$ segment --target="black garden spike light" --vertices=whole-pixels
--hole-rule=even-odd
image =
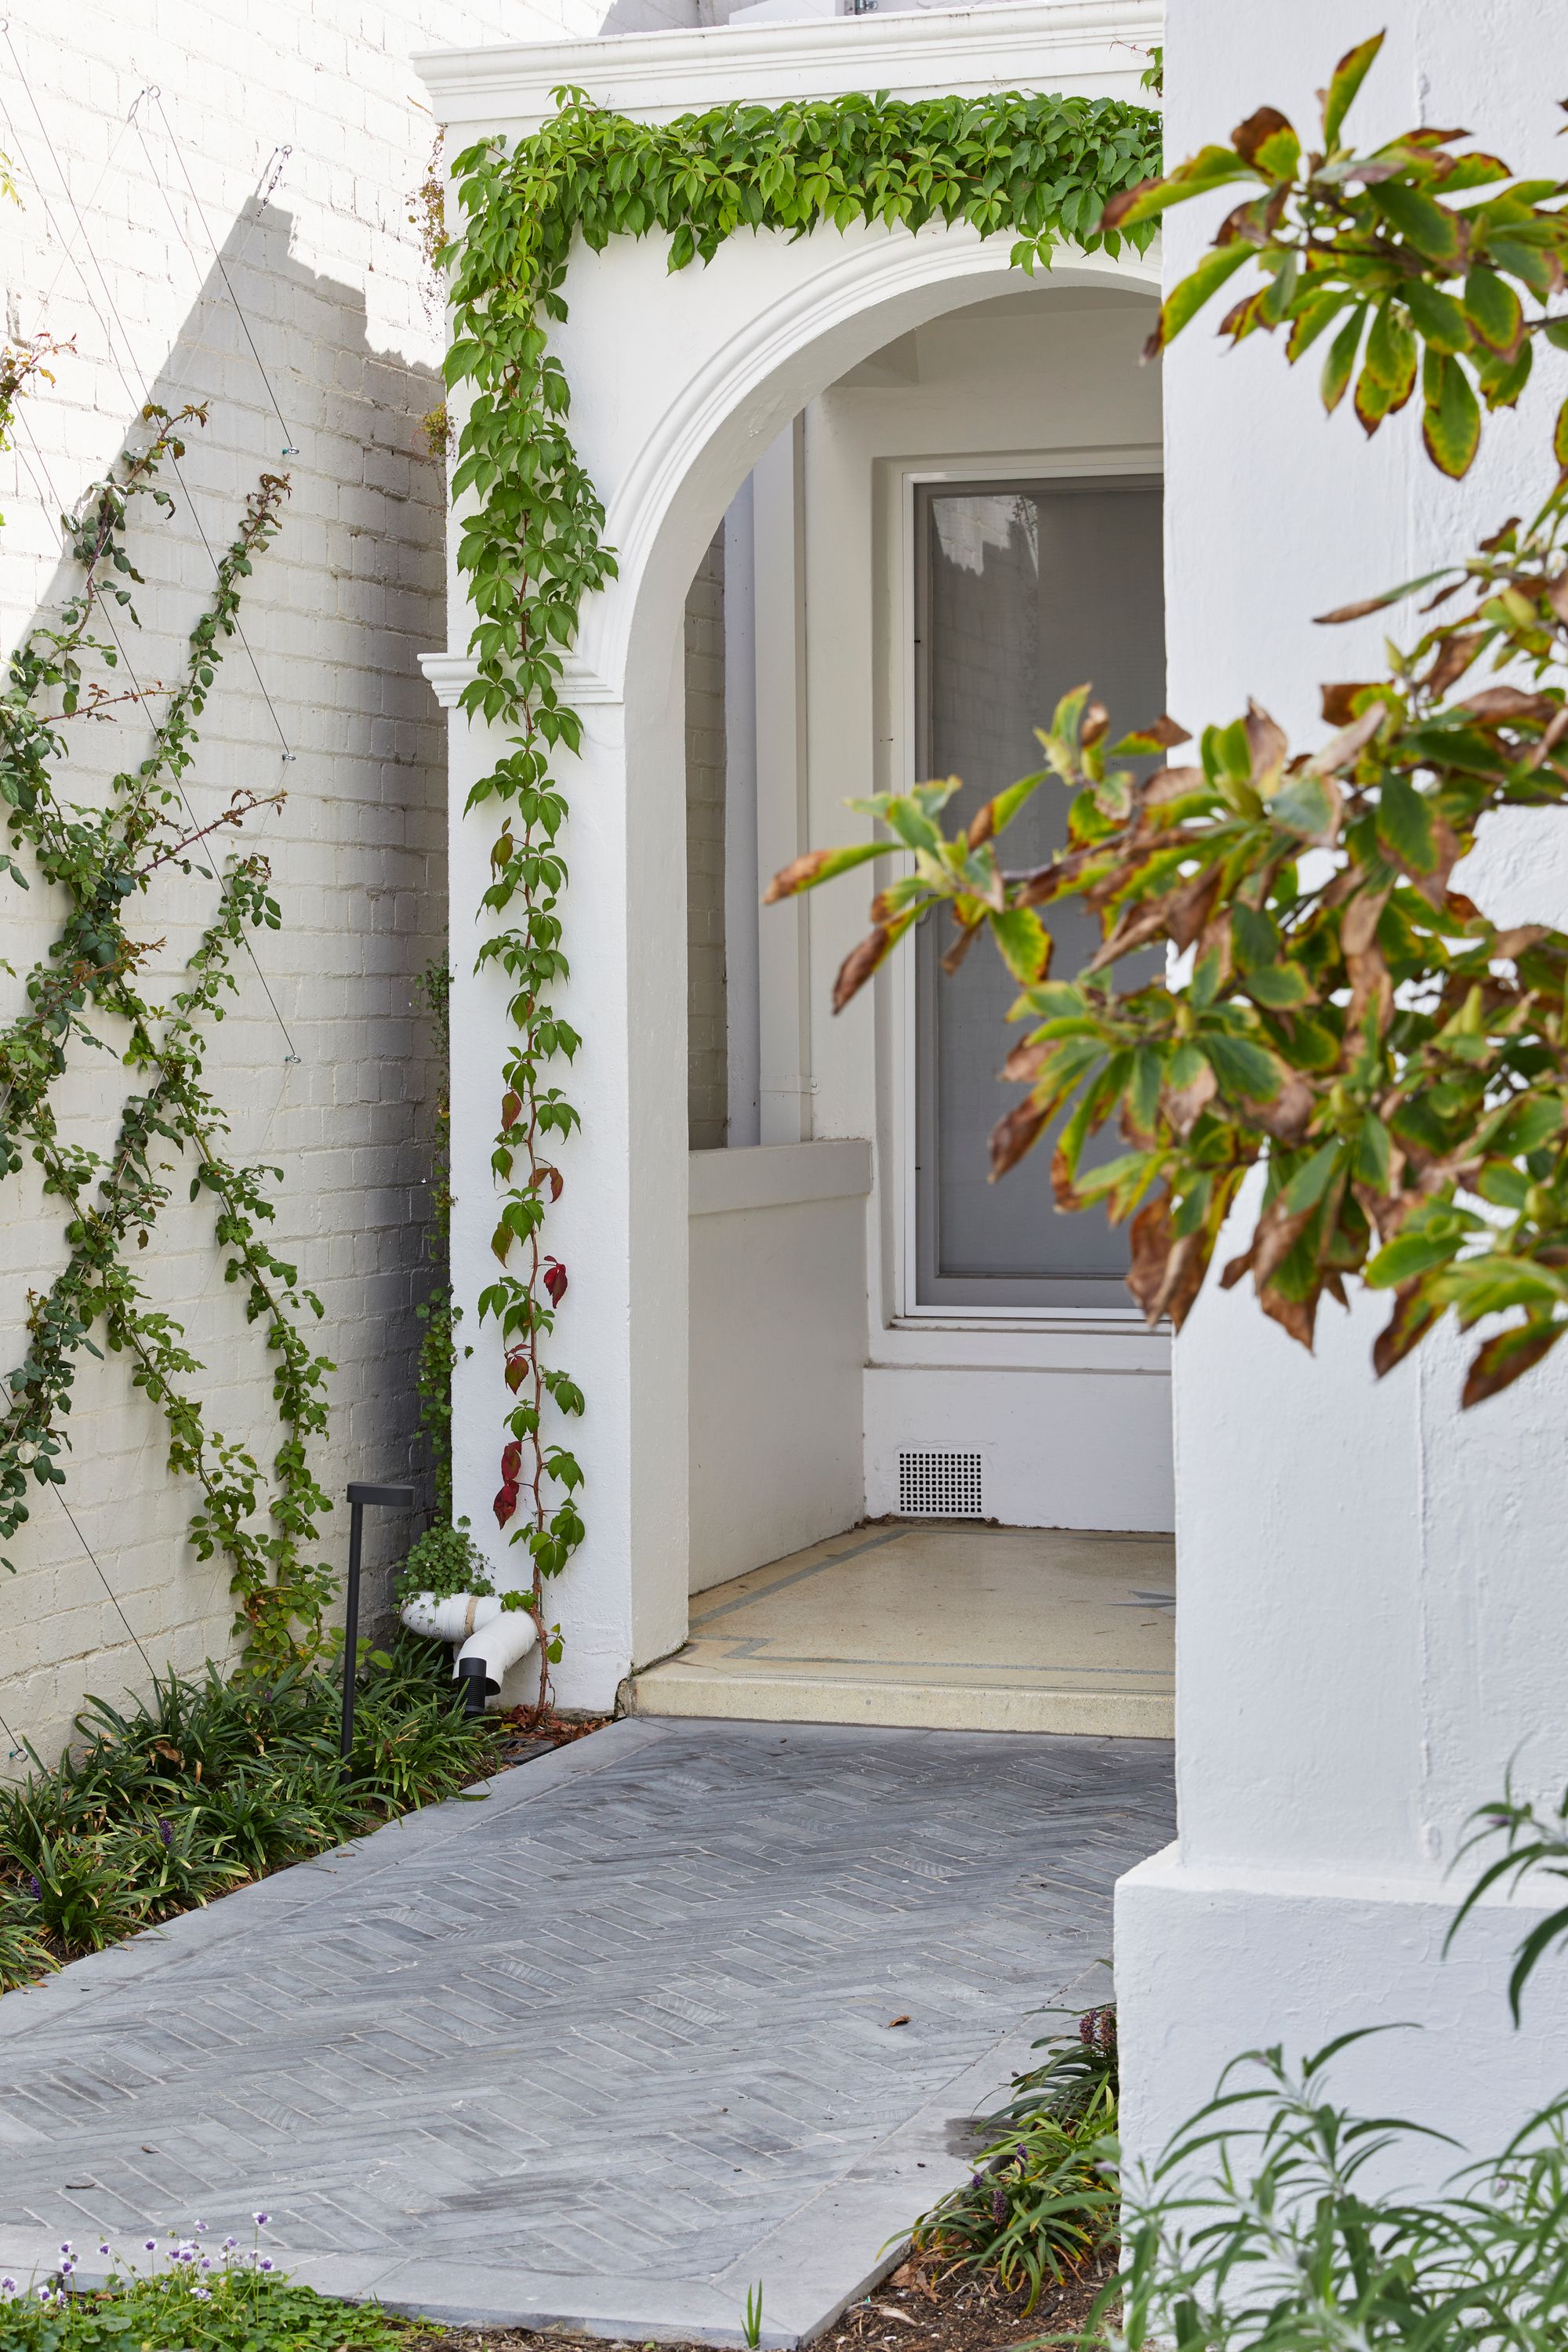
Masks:
[[[345,1614],[341,1738],[341,1759],[346,1774],[353,1744],[358,1650],[358,1623],[363,1511],[367,1506],[408,1510],[416,1504],[416,1490],[412,1485],[351,1482],[347,1488],[351,1517]]]

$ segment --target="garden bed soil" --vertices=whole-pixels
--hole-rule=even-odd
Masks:
[[[991,2276],[931,2262],[907,2261],[880,2288],[848,2310],[834,2326],[814,2341],[813,2352],[1007,2352],[1007,2347],[1053,2341],[1076,2344],[1115,2258],[1111,2253],[1090,2272],[1043,2294],[1032,2312],[1025,2314],[1025,2294],[1005,2293]],[[611,2346],[578,2334],[489,2328],[413,2334],[405,2352],[649,2352],[636,2337]],[[660,2343],[652,2352],[711,2352],[711,2347]]]

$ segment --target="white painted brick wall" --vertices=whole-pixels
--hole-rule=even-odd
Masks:
[[[407,58],[422,47],[598,30],[606,18],[586,0],[19,0],[0,46],[0,144],[16,164],[24,208],[0,207],[0,271],[10,331],[73,340],[0,463],[0,614],[9,646],[60,592],[58,512],[109,465],[144,398],[211,404],[207,430],[192,434],[174,520],[139,532],[143,630],[127,640],[140,678],[172,677],[212,574],[195,523],[222,546],[259,470],[289,464],[294,486],[284,531],[251,583],[242,619],[256,666],[236,646],[211,700],[189,792],[204,819],[237,786],[289,782],[288,806],[254,828],[271,856],[284,929],[260,935],[208,1067],[241,1156],[283,1166],[276,1235],[326,1303],[320,1344],[337,1364],[324,1483],[402,1474],[411,1459],[431,1066],[413,978],[439,948],[445,921],[443,733],[414,656],[442,643],[442,484],[419,424],[437,400],[440,320],[409,216],[434,134]],[[0,1586],[0,1707],[12,1734],[51,1748],[87,1693],[144,1687],[152,1666],[226,1655],[230,1603],[222,1565],[196,1563],[184,1538],[195,1492],[164,1470],[163,1428],[117,1361],[86,1362],[78,1392],[66,1504],[42,1491]],[[206,1211],[188,1206],[178,1195],[142,1264],[150,1294],[181,1318],[208,1370],[198,1387],[215,1423],[268,1454],[276,1441],[267,1354],[224,1280]],[[29,1170],[0,1193],[0,1370],[16,1363],[26,1292],[47,1286],[62,1261],[61,1218]],[[195,879],[153,890],[138,911],[165,978],[177,970],[211,904],[211,886]],[[0,1014],[16,1007],[24,971],[47,939],[46,895],[0,885]],[[106,1143],[128,1076],[110,1055],[91,1055],[62,1090],[73,1135]],[[76,786],[143,753],[133,727],[82,730]],[[216,237],[300,455],[284,461],[278,421],[216,266]],[[614,29],[697,19],[696,0],[615,0]],[[296,759],[285,771],[263,684]],[[457,909],[456,953],[470,952],[471,915]],[[347,1537],[340,1509],[329,1542],[341,1562]],[[258,187],[277,161],[283,172],[265,205]]]

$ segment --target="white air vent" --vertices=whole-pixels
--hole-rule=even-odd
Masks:
[[[949,1518],[978,1518],[984,1516],[982,1491],[982,1456],[978,1452],[923,1451],[900,1453],[900,1516],[926,1516]]]

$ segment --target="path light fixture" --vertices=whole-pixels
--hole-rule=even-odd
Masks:
[[[413,1485],[350,1482],[347,1490],[351,1518],[344,1633],[343,1671],[340,1752],[345,1775],[353,1744],[358,1644],[358,1624],[363,1510],[368,1506],[410,1510],[416,1500]]]

